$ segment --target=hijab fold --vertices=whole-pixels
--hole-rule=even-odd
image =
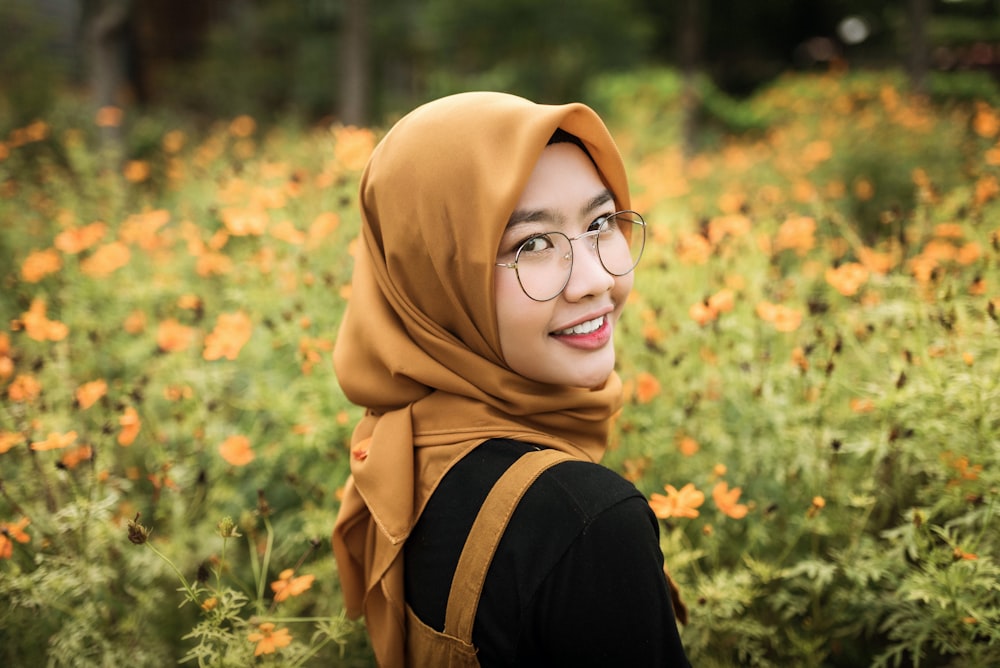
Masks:
[[[498,339],[493,282],[495,256],[503,230],[549,137],[559,127],[581,139],[620,209],[630,208],[624,165],[607,129],[594,112],[582,104],[540,105],[512,95],[482,92],[449,96],[415,109],[396,124],[376,148],[360,181],[362,229],[355,261],[351,298],[336,341],[334,363],[339,383],[350,401],[367,409],[351,438],[351,470],[334,530],[333,544],[347,611],[353,618],[364,614],[379,665],[403,666],[405,622],[403,545],[438,482],[459,459],[488,438],[513,438],[560,450],[582,459],[598,462],[603,454],[611,421],[621,406],[621,383],[614,373],[601,388],[586,389],[540,384],[515,373],[504,363]]]

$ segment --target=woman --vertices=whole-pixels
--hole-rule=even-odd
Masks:
[[[361,180],[362,229],[350,301],[335,347],[335,368],[346,397],[367,410],[351,438],[351,472],[334,532],[334,547],[348,611],[353,617],[364,614],[379,665],[443,665],[441,645],[451,661],[485,665],[685,665],[658,542],[657,525],[644,498],[631,485],[600,464],[612,419],[621,407],[621,384],[614,370],[613,332],[630,290],[646,231],[640,216],[631,212],[625,171],[615,144],[595,112],[580,104],[548,106],[500,93],[465,93],[423,105],[399,121],[376,148]],[[479,513],[489,494],[490,510]]]

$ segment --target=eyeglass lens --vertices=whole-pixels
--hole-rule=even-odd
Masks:
[[[570,238],[559,231],[530,237],[518,250],[515,263],[518,279],[525,294],[535,301],[547,301],[557,296],[566,286],[571,276],[574,250]],[[639,214],[632,212],[620,212],[606,218],[600,229],[587,232],[576,238],[585,244],[584,249],[595,250],[604,269],[614,276],[622,276],[632,271],[640,259],[645,244],[645,223]]]

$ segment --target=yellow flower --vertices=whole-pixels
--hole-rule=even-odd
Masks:
[[[253,655],[257,656],[274,653],[279,649],[287,646],[293,641],[287,628],[275,629],[275,624],[268,622],[259,624],[257,632],[250,633],[247,640],[257,644]]]

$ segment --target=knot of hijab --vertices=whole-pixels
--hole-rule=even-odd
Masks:
[[[611,422],[621,405],[621,383],[614,373],[601,388],[587,389],[540,384],[515,373],[504,363],[499,342],[494,293],[494,263],[501,236],[538,159],[556,128],[580,138],[620,208],[630,208],[627,182],[620,154],[600,117],[584,104],[542,105],[509,94],[480,92],[454,95],[425,104],[402,118],[378,144],[363,174],[360,186],[362,225],[353,273],[351,298],[339,330],[334,355],[336,376],[348,400],[367,409],[351,439],[351,471],[333,533],[333,545],[348,614],[364,615],[379,665],[402,665],[406,623],[403,584],[403,544],[440,479],[459,458],[487,439],[502,437],[531,442],[595,462],[603,455]]]

